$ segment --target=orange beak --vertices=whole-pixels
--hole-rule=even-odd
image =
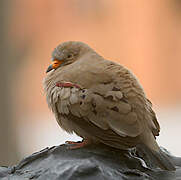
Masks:
[[[53,60],[52,64],[49,66],[46,72],[47,73],[52,70],[55,69],[56,69],[61,65],[63,61],[57,60]]]

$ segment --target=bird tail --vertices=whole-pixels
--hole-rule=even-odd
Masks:
[[[149,167],[153,168],[158,167],[164,170],[170,171],[174,171],[176,170],[174,165],[168,155],[160,149],[158,150],[160,151],[156,151],[149,148],[145,145],[143,144],[139,144],[137,147],[137,152],[138,156],[142,158]]]
[[[161,150],[156,141],[153,135],[153,138],[149,138],[150,141],[142,141],[144,144],[143,143],[136,146],[138,156],[142,158],[146,163],[148,166],[154,168],[154,167],[158,167],[164,170],[170,171],[174,171],[176,170],[174,164],[173,164],[171,159],[168,154]],[[146,142],[146,145],[145,143]]]
[[[157,162],[160,168],[166,170],[171,171],[175,171],[176,169],[174,165],[168,155],[160,149],[159,152],[153,151],[150,152],[153,154],[153,159],[154,157]]]

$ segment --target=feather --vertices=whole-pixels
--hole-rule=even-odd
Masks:
[[[78,103],[78,98],[77,94],[72,92],[70,98],[70,103],[73,104]]]

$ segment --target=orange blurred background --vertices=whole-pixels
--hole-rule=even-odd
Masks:
[[[18,68],[11,78],[13,78],[11,90],[12,96],[11,103],[13,106],[13,129],[16,142],[18,157],[20,158],[46,147],[61,144],[67,139],[79,139],[75,136],[70,136],[64,133],[58,126],[53,115],[48,109],[42,85],[42,81],[45,76],[45,71],[50,63],[51,53],[54,48],[61,42],[71,40],[76,40],[85,42],[106,58],[116,61],[130,69],[139,79],[148,97],[152,102],[161,126],[161,134],[158,140],[160,145],[165,147],[175,155],[181,155],[180,148],[179,136],[181,136],[180,126],[181,108],[181,25],[181,2],[178,0],[139,0],[135,1],[129,0],[51,0],[13,0],[15,1],[6,0],[10,2],[6,7],[10,10],[7,39],[12,46],[17,48],[19,52],[23,54],[21,58],[16,61]]]

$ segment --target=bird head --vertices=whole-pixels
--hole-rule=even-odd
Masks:
[[[56,47],[52,53],[52,63],[48,68],[46,72],[48,73],[49,72],[54,69],[55,70],[60,67],[65,66],[74,62],[84,54],[90,49],[91,49],[88,45],[81,42],[75,41],[70,41],[62,43]]]

